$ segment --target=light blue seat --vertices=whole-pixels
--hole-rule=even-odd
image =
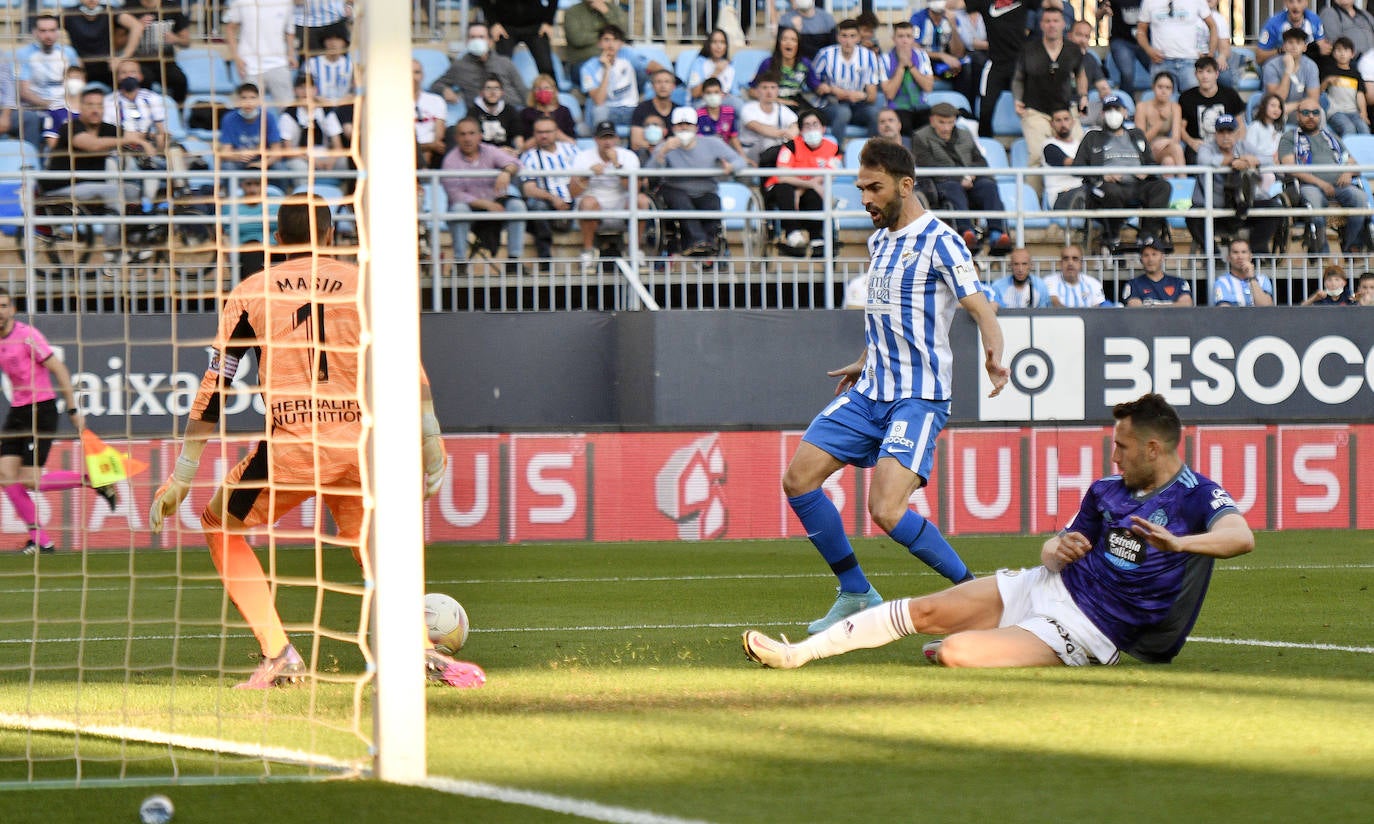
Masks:
[[[763,61],[771,57],[771,52],[763,49],[746,49],[738,50],[732,57],[732,64],[735,71],[735,86],[733,90],[727,90],[739,95],[749,88]]]
[[[582,105],[576,96],[568,92],[559,92],[558,97],[560,104],[568,108],[580,135],[582,131],[586,126]]]
[[[1007,170],[1010,166],[1006,150],[1000,142],[993,138],[981,136],[978,140],[979,147],[987,161],[989,168]],[[997,178],[998,182],[1014,182],[1014,176],[999,174]]]
[[[832,191],[835,196],[835,210],[863,210],[860,194],[856,186],[856,175],[839,175],[832,178]],[[838,230],[857,230],[872,231],[873,225],[871,218],[866,215],[860,215],[856,217],[848,217],[836,218],[834,227]]]
[[[1374,135],[1364,134],[1351,134],[1342,139],[1354,160],[1360,165],[1372,167],[1370,171],[1366,171],[1366,175],[1374,175]]]
[[[412,57],[420,63],[423,74],[422,83],[422,88],[427,89],[442,75],[447,71],[452,62],[446,53],[437,49],[421,48],[412,49]]]
[[[690,48],[680,52],[674,65],[674,73],[685,83],[687,83],[690,72],[691,65],[700,54],[699,49],[692,49]]]
[[[537,65],[532,54],[523,42],[515,48],[511,56],[512,61],[519,75],[527,88],[532,86],[539,73]]]
[[[218,49],[211,48],[194,47],[180,50],[176,56],[176,62],[187,78],[187,89],[189,94],[217,94],[228,95],[233,93],[235,85],[232,77],[229,63]]]
[[[186,134],[212,141],[218,132],[214,129],[190,128],[189,123],[193,109],[211,106],[215,106],[226,111],[233,108],[233,98],[226,94],[193,93],[188,95],[183,108],[183,123],[187,123]]]
[[[1027,183],[1022,183],[1018,189],[1016,182],[999,182],[998,189],[1004,207],[1009,211],[1015,211],[1026,214],[1041,211],[1039,201],[1033,188]],[[1047,217],[1026,217],[1023,225],[1028,229],[1043,229],[1049,227],[1051,220]],[[1015,217],[1010,217],[1007,221],[1009,227],[1015,228]]]
[[[844,150],[843,164],[845,169],[855,170],[859,170],[861,152],[867,141],[850,141],[846,146]]]
[[[949,90],[936,89],[927,95],[927,102],[932,106],[942,102],[949,103],[962,111],[973,112],[973,108],[968,99],[960,92]]]
[[[995,105],[992,121],[993,136],[1018,136],[1024,133],[1020,118],[1016,113],[1014,100],[1010,91],[1001,93]]]
[[[1183,178],[1169,178],[1171,190],[1170,199],[1170,207],[1186,200],[1191,208],[1192,200],[1196,186],[1196,180],[1190,176]],[[1186,227],[1186,218],[1182,216],[1169,216],[1168,225],[1172,228],[1180,229]]]
[[[184,123],[181,109],[171,97],[164,95],[163,102],[166,113],[166,127],[168,135],[175,141],[179,142],[187,137],[188,133]]]
[[[718,194],[723,212],[737,213],[724,219],[722,223],[725,232],[741,232],[745,257],[751,258],[762,252],[761,245],[763,237],[763,218],[757,214],[762,210],[754,192],[747,186],[736,181],[723,181],[718,183]]]
[[[1009,163],[1012,168],[1027,168],[1030,164],[1030,160],[1028,146],[1027,142],[1023,137],[1013,142],[1009,150]]]

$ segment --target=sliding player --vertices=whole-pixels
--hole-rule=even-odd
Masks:
[[[308,499],[319,496],[339,527],[338,543],[350,545],[358,562],[366,566],[361,544],[366,525],[360,469],[364,439],[359,385],[360,317],[359,273],[357,267],[327,255],[334,238],[329,208],[317,198],[283,204],[278,214],[277,241],[289,258],[241,282],[226,298],[213,355],[191,410],[175,470],[158,492],[149,519],[155,533],[183,501],[194,479],[208,439],[218,433],[223,398],[249,351],[256,351],[258,378],[269,418],[270,436],[229,472],[201,517],[203,532],[227,592],[261,644],[262,662],[241,688],[262,689],[303,680],[308,668],[286,635],[264,570],[244,536],[249,529],[271,524]],[[444,473],[445,455],[427,386],[422,388],[426,495],[436,492]],[[479,686],[486,678],[479,667],[455,660],[430,648],[425,652],[428,678],[453,686]]]
[[[70,420],[78,433],[85,427],[84,418],[76,404],[69,371],[55,354],[42,333],[31,325],[16,320],[14,304],[7,290],[0,286],[0,368],[12,385],[11,407],[0,432],[0,482],[17,515],[25,521],[30,538],[22,550],[25,555],[55,552],[55,545],[38,523],[36,507],[28,490],[57,491],[89,485],[81,471],[60,470],[46,473],[42,471],[58,430],[57,392],[61,393]],[[113,510],[117,504],[117,494],[113,485],[94,489]]]
[[[1216,558],[1232,558],[1253,550],[1254,536],[1228,493],[1214,482],[1190,470],[1178,452],[1182,426],[1175,410],[1158,394],[1149,394],[1114,407],[1113,459],[1121,474],[1098,480],[1089,489],[1073,522],[1042,546],[1040,567],[1005,571],[924,597],[892,601],[852,616],[827,631],[794,645],[751,631],[742,637],[747,656],[771,668],[795,668],[815,659],[880,646],[916,632],[949,636],[924,645],[927,660],[952,667],[998,667],[1115,664],[1121,651],[1147,663],[1168,663],[1180,652],[1200,611]]]

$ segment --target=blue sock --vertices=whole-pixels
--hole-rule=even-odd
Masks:
[[[914,510],[909,509],[890,533],[891,537],[934,570],[954,583],[958,583],[973,577],[965,564],[936,526]]]
[[[826,561],[839,580],[841,592],[866,593],[872,587],[859,565],[848,539],[838,510],[820,488],[788,499],[788,503],[808,533],[808,537]]]

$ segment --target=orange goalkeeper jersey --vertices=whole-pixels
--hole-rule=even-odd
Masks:
[[[269,445],[308,442],[318,449],[337,447],[359,448],[362,441],[362,396],[359,382],[361,311],[358,267],[332,258],[301,255],[277,264],[242,281],[226,298],[215,346],[190,416],[211,423],[219,420],[222,393],[240,370],[240,363],[249,351],[254,351],[258,365],[258,387],[264,399]]]

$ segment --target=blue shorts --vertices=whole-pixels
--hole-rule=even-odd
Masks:
[[[882,456],[893,457],[924,480],[930,477],[937,439],[947,420],[951,405],[949,401],[931,401],[913,398],[889,402],[874,401],[852,390],[838,397],[816,416],[804,434],[803,439],[849,465],[872,468]]]

